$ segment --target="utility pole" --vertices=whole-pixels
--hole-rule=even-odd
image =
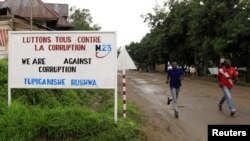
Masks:
[[[32,1],[34,0],[29,0],[30,12],[30,29],[32,32],[33,28],[32,30],[33,26],[33,8]]]

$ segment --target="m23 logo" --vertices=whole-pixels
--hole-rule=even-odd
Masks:
[[[112,50],[112,46],[109,44],[104,44],[100,45],[95,45],[96,53],[96,57],[99,58],[105,58],[107,55],[108,57],[108,55]]]

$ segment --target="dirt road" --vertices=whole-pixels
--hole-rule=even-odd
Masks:
[[[127,100],[138,105],[144,116],[146,122],[142,128],[146,135],[148,141],[207,141],[207,126],[210,124],[250,124],[250,88],[246,87],[236,86],[232,91],[232,96],[236,106],[236,113],[235,117],[231,117],[226,104],[223,105],[223,111],[219,111],[217,105],[218,100],[222,96],[222,92],[217,83],[200,80],[192,80],[186,76],[183,80],[178,103],[179,113],[179,117],[177,120],[173,114],[172,106],[167,104],[167,95],[171,95],[167,84],[166,86],[166,77],[164,74],[150,73],[141,73],[137,71],[127,71],[126,74]],[[121,86],[121,80],[122,78],[120,73],[119,80],[119,86]]]

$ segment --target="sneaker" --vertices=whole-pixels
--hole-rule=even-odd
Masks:
[[[232,111],[230,115],[233,117],[235,115],[235,111]]]
[[[219,111],[222,111],[222,105],[220,104],[218,104]]]
[[[169,105],[172,100],[172,98],[171,100],[168,96],[167,104]]]
[[[175,112],[175,118],[178,118],[179,117],[178,112]]]

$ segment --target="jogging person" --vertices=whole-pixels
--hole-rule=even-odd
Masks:
[[[167,101],[168,105],[169,105],[172,100],[173,102],[174,114],[177,119],[179,116],[177,106],[177,101],[179,93],[179,92],[181,85],[181,81],[183,78],[183,74],[184,74],[182,70],[182,69],[177,68],[177,64],[178,63],[174,62],[172,64],[172,69],[169,69],[167,73],[167,79],[166,84],[169,84],[170,88],[170,93],[171,91],[172,98],[168,97],[168,103]]]
[[[230,115],[233,116],[235,115],[236,109],[233,101],[231,95],[231,91],[230,91],[233,87],[233,80],[239,81],[238,80],[238,73],[235,69],[235,68],[231,66],[231,63],[229,59],[226,59],[223,66],[219,69],[218,73],[217,77],[218,75],[219,84],[223,92],[223,95],[218,104],[218,107],[221,112],[222,110],[222,106],[226,99],[228,107],[230,111]]]

